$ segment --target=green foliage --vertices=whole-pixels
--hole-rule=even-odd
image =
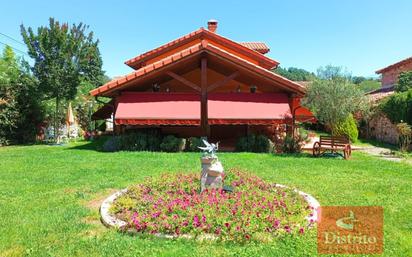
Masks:
[[[351,114],[356,112],[367,113],[370,107],[370,104],[367,98],[362,91],[355,85],[349,82],[349,80],[343,77],[336,77],[331,71],[329,75],[332,79],[317,79],[309,85],[306,95],[302,100],[302,104],[306,107],[309,108],[318,120],[330,127],[334,125],[342,122]]]
[[[298,132],[293,137],[290,135],[286,135],[286,136],[283,141],[281,147],[281,152],[284,153],[301,153],[306,140],[308,139],[308,135],[307,131],[301,128],[300,128]]]
[[[339,136],[345,136],[350,139],[351,143],[357,142],[358,138],[358,134],[359,134],[356,121],[351,113],[343,122],[340,122],[331,127],[332,131],[332,135]]]
[[[181,138],[178,138],[172,135],[167,135],[169,136],[164,137],[161,144],[160,145],[160,150],[166,152],[176,152],[183,151],[184,147],[185,149],[186,140]]]
[[[135,132],[137,133],[132,133],[116,136],[110,137],[103,145],[103,151],[109,152],[124,151],[156,151],[160,150],[161,136],[155,132]]]
[[[398,78],[398,81],[396,85],[395,86],[395,91],[398,92],[404,92],[410,90],[408,89],[412,89],[412,71],[407,71],[409,72],[401,72]]]
[[[349,81],[351,80],[351,74],[345,69],[343,67],[330,65],[325,65],[327,66],[322,66],[318,68],[317,73],[317,78],[319,79],[326,80],[343,79]]]
[[[379,109],[383,111],[393,123],[399,123],[403,121],[407,122],[408,124],[412,124],[412,89],[404,92],[396,93],[388,97],[383,101],[379,104]]]
[[[36,126],[42,121],[43,115],[42,107],[39,100],[39,93],[36,89],[36,82],[29,72],[27,63],[23,62],[19,63],[11,47],[6,46],[4,50],[3,54],[0,58],[0,145],[12,143],[23,143],[34,142],[37,130]]]
[[[195,137],[190,137],[187,141],[187,143],[186,150],[190,152],[198,152],[200,151],[199,147],[203,146],[203,142],[202,142],[201,138]]]
[[[371,79],[367,79],[369,80],[364,80],[361,82],[357,84],[360,89],[364,92],[369,92],[380,88],[381,86],[381,85],[380,81]]]
[[[273,147],[270,140],[264,135],[259,135],[251,134],[247,136],[239,138],[236,144],[236,151],[241,152],[254,152],[259,153],[268,152],[272,152],[273,148]]]
[[[303,69],[293,67],[285,68],[279,67],[275,69],[272,71],[280,75],[293,81],[310,81],[314,79],[315,78],[315,74],[310,72]]]
[[[101,84],[103,78],[102,63],[98,46],[98,40],[94,40],[92,32],[86,33],[88,26],[81,23],[77,25],[73,24],[70,28],[67,23],[61,24],[50,17],[48,27],[39,27],[36,34],[31,27],[27,29],[21,24],[21,32],[24,41],[28,48],[28,53],[34,60],[34,65],[32,69],[34,76],[39,80],[39,88],[44,99],[55,99],[55,113],[54,122],[55,134],[57,137],[61,118],[60,105],[61,101],[74,99],[76,95],[78,87],[82,81],[87,81],[96,87]]]

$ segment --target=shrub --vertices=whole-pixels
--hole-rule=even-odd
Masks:
[[[407,151],[411,142],[412,138],[412,130],[411,126],[404,122],[400,122],[402,123],[397,124],[397,129],[399,133],[399,147],[401,152],[403,152]]]
[[[241,152],[271,152],[273,148],[273,144],[266,136],[262,135],[256,135],[252,134],[245,137],[243,137],[239,138],[236,144],[236,151]]]
[[[390,96],[384,101],[382,101],[379,107],[388,117],[393,123],[400,123],[402,120],[409,124],[412,124],[412,89],[409,90],[404,92],[394,94]]]
[[[147,133],[140,132],[136,132],[138,133],[133,133],[112,137],[107,140],[103,145],[103,151],[109,152],[120,151],[156,151],[160,150],[161,136],[154,132],[145,132]]]
[[[187,141],[187,145],[186,150],[192,152],[198,152],[201,150],[197,147],[199,147],[203,146],[203,142],[202,142],[201,138],[194,137],[190,137]]]
[[[115,136],[108,138],[104,143],[101,149],[105,152],[113,152],[120,151],[120,140],[119,136]]]
[[[292,137],[291,135],[287,135],[284,139],[281,149],[283,153],[298,153],[302,152],[302,150],[304,143],[306,139],[299,134]]]
[[[345,136],[349,138],[351,142],[355,142],[357,141],[359,132],[358,131],[356,121],[351,113],[344,121],[334,125],[332,128],[332,134],[336,136]]]
[[[181,138],[178,138],[172,135],[167,135],[169,136],[164,137],[161,144],[160,145],[160,150],[167,152],[177,152],[181,151],[185,148],[186,140]]]

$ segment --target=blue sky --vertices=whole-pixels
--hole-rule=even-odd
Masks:
[[[241,1],[161,1],[85,1],[24,1],[17,0],[1,2],[0,32],[21,41],[19,24],[35,27],[47,24],[50,15],[58,20],[73,23],[83,22],[89,25],[101,42],[100,47],[104,63],[104,68],[109,76],[122,75],[132,70],[122,63],[128,59],[206,25],[207,20],[213,18],[219,21],[218,33],[235,41],[264,41],[270,46],[271,50],[268,56],[280,62],[283,67],[297,67],[316,72],[317,67],[329,64],[343,66],[354,75],[371,76],[378,69],[412,55],[412,0],[385,1],[373,0],[319,1]],[[7,43],[18,49],[25,50],[24,46],[0,34],[0,42]]]

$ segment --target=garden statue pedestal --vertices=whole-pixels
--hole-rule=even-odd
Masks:
[[[223,181],[224,171],[223,167],[221,163],[216,156],[205,156],[201,158],[202,173],[201,171],[201,191],[203,192],[205,189],[210,188],[219,189],[223,188]]]

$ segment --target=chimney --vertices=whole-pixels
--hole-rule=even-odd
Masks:
[[[215,33],[217,29],[217,27],[218,21],[213,19],[212,19],[210,20],[209,20],[207,24],[208,26],[208,30],[213,33]]]

